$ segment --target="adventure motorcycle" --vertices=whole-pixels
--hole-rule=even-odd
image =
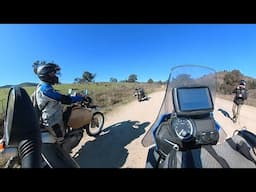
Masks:
[[[150,146],[146,164],[146,168],[156,168],[160,167],[165,158],[174,151],[185,151],[199,147],[203,145],[214,145],[222,142],[228,136],[225,132],[215,120],[213,114],[214,106],[214,102],[216,94],[217,78],[216,72],[212,69],[207,67],[196,65],[183,65],[172,68],[169,77],[167,86],[162,104],[158,115],[155,121],[142,140],[143,146],[148,147]]]
[[[136,96],[139,102],[143,101],[148,99],[148,98],[145,94],[145,93],[144,89],[140,88],[136,88],[133,94],[133,96]]]
[[[69,121],[73,121],[74,122],[69,122],[70,124],[68,129],[69,132],[71,127],[72,130],[72,124],[74,125],[73,128],[74,129],[81,128],[85,129],[87,134],[90,136],[94,136],[94,137],[100,134],[102,131],[104,124],[104,114],[100,111],[100,107],[98,105],[94,105],[91,103],[93,103],[92,99],[88,96],[88,92],[89,91],[85,90],[85,93],[79,93],[88,97],[84,101],[76,103],[71,105],[70,109],[72,109],[72,112],[70,118],[69,116]],[[82,119],[77,119],[79,115],[79,111],[80,112],[84,111],[80,109],[84,109],[90,111],[91,115],[91,118],[90,118],[88,123],[86,123],[86,119],[84,125],[83,122],[79,122],[79,120],[82,121]],[[72,88],[70,92],[69,90],[69,95],[78,95],[78,93],[74,92],[72,92]],[[80,111],[78,110],[79,108],[80,110]],[[81,126],[78,125],[81,124]]]
[[[86,93],[87,97],[88,98],[83,101],[75,103],[70,106],[67,107],[66,113],[65,113],[67,117],[65,118],[67,121],[65,124],[66,130],[65,137],[63,143],[64,149],[68,152],[70,153],[74,147],[76,147],[80,142],[83,137],[84,133],[84,129],[89,136],[95,137],[99,135],[102,131],[104,124],[104,116],[102,112],[100,110],[99,106],[95,105],[92,104],[92,100]],[[74,92],[75,93],[69,92],[70,95],[78,95],[76,94],[78,93]]]

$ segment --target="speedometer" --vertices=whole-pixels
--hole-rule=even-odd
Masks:
[[[175,118],[174,120],[173,118],[171,125],[175,132],[178,137],[182,140],[188,141],[193,138],[194,129],[192,124],[190,120],[189,119],[181,118]]]

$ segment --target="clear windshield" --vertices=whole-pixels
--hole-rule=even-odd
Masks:
[[[216,94],[217,80],[217,75],[215,70],[208,67],[197,65],[181,65],[175,67],[171,69],[168,81],[164,98],[158,115],[155,121],[142,140],[142,144],[146,147],[151,145],[155,143],[153,138],[152,131],[153,130],[159,125],[159,123],[164,115],[172,113],[173,109],[172,94],[172,89],[176,87],[187,87],[202,86],[206,86],[210,88],[212,99],[214,104]]]

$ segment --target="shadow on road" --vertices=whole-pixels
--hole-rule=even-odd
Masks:
[[[233,120],[227,111],[224,110],[220,108],[217,110],[219,111],[226,117],[232,120]]]
[[[137,138],[145,132],[145,128],[151,123],[149,122],[140,123],[137,121],[131,121],[129,120],[117,123],[116,123],[104,129],[104,133],[96,138],[95,140],[86,142],[81,148],[78,152],[78,156],[75,158],[81,168],[120,168],[124,164],[126,160],[128,155],[128,150],[124,147]]]
[[[148,101],[152,98],[147,96],[143,98],[142,97],[141,101],[137,101],[140,102]]]

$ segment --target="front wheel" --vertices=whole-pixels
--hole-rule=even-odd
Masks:
[[[103,113],[99,112],[97,112],[93,114],[91,122],[86,127],[86,131],[89,136],[96,136],[100,134],[102,130],[104,123],[104,117]]]

